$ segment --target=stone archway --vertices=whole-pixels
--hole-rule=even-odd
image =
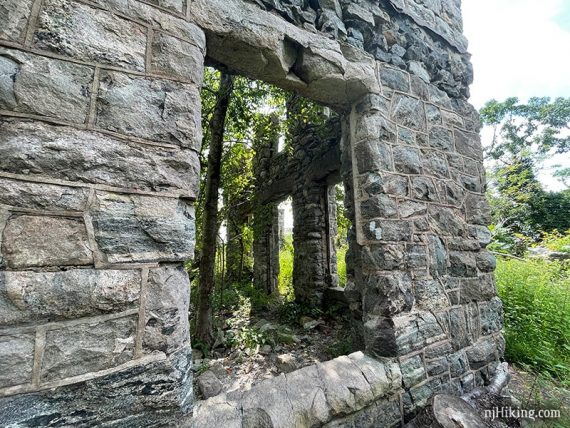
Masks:
[[[397,424],[414,412],[436,391],[467,391],[486,380],[502,354],[501,307],[493,284],[494,259],[484,248],[489,240],[478,116],[467,100],[471,71],[458,1],[416,2],[406,0],[305,2],[294,5],[271,1],[217,0],[141,1],[60,0],[2,0],[0,12],[0,424],[37,426],[112,423],[122,426],[142,426],[187,412],[191,407],[191,359],[187,328],[188,280],[181,265],[192,253],[198,172],[197,149],[201,141],[199,88],[204,58],[251,77],[289,89],[343,112],[342,176],[352,207],[351,265],[348,289],[352,310],[361,323],[368,357],[358,354],[315,366],[264,387],[319,397],[310,408],[291,403],[286,417],[264,393],[208,403],[196,410],[196,424],[218,414],[240,423],[264,415],[276,426],[299,420],[323,424],[342,418],[340,424],[390,411],[386,426]]]

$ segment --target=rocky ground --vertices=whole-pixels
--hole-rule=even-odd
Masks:
[[[194,350],[195,389],[196,399],[202,399],[217,395],[222,392],[229,392],[239,389],[246,389],[267,378],[290,372],[317,362],[329,360],[338,356],[351,353],[355,350],[350,337],[346,332],[350,331],[347,318],[340,316],[331,316],[311,317],[304,315],[292,320],[285,321],[278,314],[268,313],[266,318],[257,317],[251,319],[235,314],[227,328],[218,331],[218,339],[213,351],[207,357],[201,350]]]

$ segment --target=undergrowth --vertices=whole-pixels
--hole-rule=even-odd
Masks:
[[[506,349],[506,359],[511,362],[531,367],[535,372],[549,374],[566,386],[570,386],[570,263],[528,258],[523,260],[509,259],[499,259],[496,272],[498,291],[504,305]]]

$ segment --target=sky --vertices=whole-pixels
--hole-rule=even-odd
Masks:
[[[500,101],[513,96],[525,101],[531,96],[570,97],[570,0],[462,0],[462,7],[464,22],[464,32],[469,40],[469,46],[475,73],[475,79],[471,89],[471,101],[478,109],[484,105],[486,101],[494,98]],[[565,187],[552,177],[552,166],[558,164],[570,167],[570,154],[550,158],[544,164],[545,168],[539,176],[545,187],[550,190],[561,190]],[[484,132],[483,137],[484,143],[489,134]]]

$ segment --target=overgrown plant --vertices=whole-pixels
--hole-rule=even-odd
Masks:
[[[511,259],[499,259],[496,270],[498,291],[504,306],[506,349],[506,359],[513,363],[528,365],[538,372],[545,372],[555,377],[566,385],[570,387],[570,264],[540,259],[515,260]]]

